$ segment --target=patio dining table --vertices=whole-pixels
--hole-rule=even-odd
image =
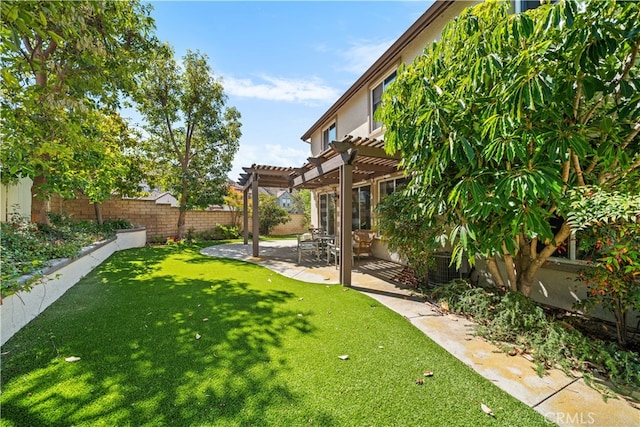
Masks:
[[[324,234],[316,237],[319,242],[319,250],[321,251],[325,251],[326,249],[327,255],[327,262],[329,259],[328,244],[333,244],[335,241],[336,236],[334,235],[324,235]]]

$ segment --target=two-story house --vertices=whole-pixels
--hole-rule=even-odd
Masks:
[[[306,164],[298,168],[287,168],[255,165],[246,169],[239,182],[245,189],[245,204],[247,204],[249,189],[256,197],[258,186],[283,186],[312,189],[311,221],[313,225],[337,236],[337,243],[340,248],[340,281],[344,284],[351,284],[351,232],[358,229],[375,229],[374,207],[378,202],[405,182],[402,172],[398,170],[399,156],[390,157],[384,151],[384,130],[381,123],[374,120],[374,113],[380,104],[383,91],[394,80],[399,64],[408,63],[423,52],[425,46],[439,37],[445,24],[475,2],[447,1],[437,1],[430,5],[424,14],[402,34],[304,134],[301,139],[310,146],[311,155]],[[374,256],[390,259],[391,255],[379,240],[374,243]],[[254,234],[254,256],[258,253],[258,240]],[[245,225],[249,224],[246,216]]]
[[[369,67],[300,138],[309,145],[311,155],[302,167],[290,168],[254,165],[246,169],[239,182],[245,187],[245,204],[251,186],[288,186],[296,188],[308,188],[312,190],[311,221],[313,225],[338,236],[337,243],[340,247],[340,283],[350,284],[351,258],[351,232],[358,229],[376,229],[375,206],[387,195],[403,185],[407,180],[398,168],[400,157],[391,157],[384,152],[384,127],[374,119],[374,113],[380,104],[382,94],[387,86],[394,80],[400,64],[408,64],[424,51],[425,46],[438,39],[446,23],[458,16],[465,9],[479,1],[436,1]],[[382,239],[376,239],[373,246],[373,253],[377,258],[393,259]],[[513,2],[513,11],[519,12],[539,6],[540,0]],[[254,235],[254,255],[257,255],[257,236]]]

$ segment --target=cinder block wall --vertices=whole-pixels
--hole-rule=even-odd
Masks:
[[[168,204],[157,204],[153,201],[114,198],[106,201],[102,204],[103,220],[128,219],[132,224],[145,227],[147,231],[147,240],[170,237],[176,234],[179,209]],[[233,224],[233,213],[228,211],[188,211],[186,219],[186,230],[193,228],[196,232],[203,232],[213,229],[217,224],[228,226]],[[58,197],[51,198],[51,211],[58,213],[63,212],[78,220],[95,220],[95,212],[94,207],[84,195],[79,195],[76,199],[64,200]],[[306,231],[304,224],[304,216],[300,214],[291,214],[292,220],[288,223],[275,227],[271,234],[276,235],[298,234]],[[251,221],[249,221],[249,229],[251,232]],[[240,227],[242,227],[242,221],[240,217]]]

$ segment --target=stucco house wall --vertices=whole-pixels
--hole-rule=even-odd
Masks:
[[[6,222],[10,220],[12,215],[16,213],[25,218],[30,218],[31,212],[31,192],[32,180],[28,178],[24,178],[14,185],[0,185],[0,222]]]

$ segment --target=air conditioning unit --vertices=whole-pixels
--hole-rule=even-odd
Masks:
[[[434,256],[435,262],[434,268],[430,269],[428,273],[428,283],[432,285],[443,284],[449,283],[456,279],[468,279],[470,275],[471,269],[466,255],[463,255],[463,259],[459,269],[456,268],[455,261],[452,264],[452,257],[450,252],[438,252],[432,256]]]

